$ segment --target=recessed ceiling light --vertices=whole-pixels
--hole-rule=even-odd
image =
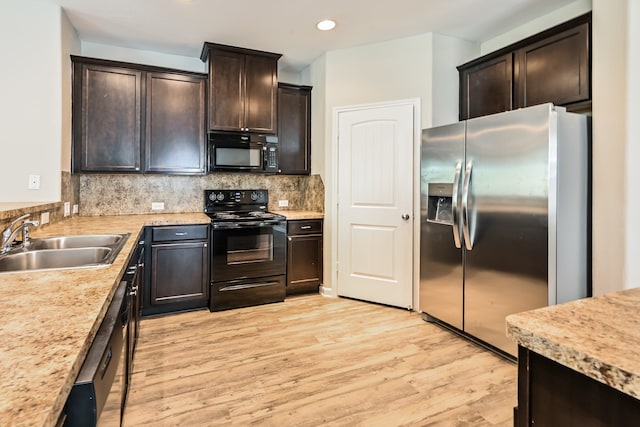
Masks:
[[[325,31],[332,30],[336,25],[335,21],[327,19],[328,20],[323,20],[317,23],[317,28],[320,30]]]

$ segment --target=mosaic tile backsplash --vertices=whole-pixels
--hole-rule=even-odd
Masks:
[[[282,176],[224,173],[218,173],[201,176],[165,175],[119,175],[83,174],[79,176],[80,216],[90,216],[151,213],[152,202],[163,202],[165,208],[162,213],[199,212],[203,210],[203,193],[205,189],[269,189],[269,210],[307,210],[323,212],[324,208],[324,186],[319,175],[303,176]],[[278,200],[287,199],[289,204],[287,208],[278,207]]]

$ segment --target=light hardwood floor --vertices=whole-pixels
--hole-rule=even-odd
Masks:
[[[131,388],[125,415],[125,426],[240,426],[255,425],[278,426],[512,426],[513,407],[516,402],[517,366],[437,326],[424,322],[418,313],[346,299],[333,299],[312,295],[291,298],[281,303],[215,313],[199,311],[142,320]]]

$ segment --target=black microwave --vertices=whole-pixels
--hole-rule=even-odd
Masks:
[[[269,135],[210,132],[209,137],[209,172],[216,172],[221,171],[234,172],[274,173],[278,173],[278,140],[276,135]]]

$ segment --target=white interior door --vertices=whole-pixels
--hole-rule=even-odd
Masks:
[[[338,262],[337,287],[338,295],[400,307],[412,307],[413,271],[413,201],[414,107],[411,103],[343,111],[338,113],[338,237],[337,258]]]

